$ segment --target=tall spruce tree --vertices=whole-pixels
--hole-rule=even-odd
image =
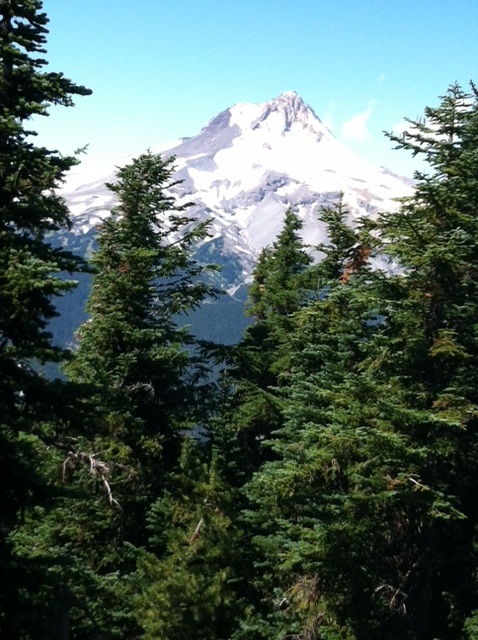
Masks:
[[[14,639],[22,634],[21,593],[28,586],[27,569],[21,558],[12,559],[10,535],[29,508],[42,501],[49,489],[43,485],[42,472],[51,455],[41,444],[43,424],[59,411],[59,385],[46,380],[39,372],[41,364],[61,361],[65,353],[53,346],[47,323],[55,314],[54,297],[71,288],[74,284],[59,277],[59,272],[73,272],[80,264],[73,255],[51,245],[48,240],[49,232],[69,227],[68,209],[55,192],[66,172],[77,160],[34,144],[34,132],[30,131],[27,123],[34,116],[46,116],[51,105],[72,106],[74,95],[88,95],[90,91],[71,82],[60,73],[45,70],[47,63],[43,58],[48,22],[40,0],[11,0],[0,4],[0,354],[0,468],[2,492],[2,514],[0,518],[0,636]]]
[[[256,266],[249,292],[248,312],[254,319],[238,346],[232,349],[232,368],[224,380],[224,408],[219,417],[209,423],[211,444],[215,455],[217,472],[222,481],[222,493],[228,498],[222,502],[224,511],[230,522],[228,529],[229,541],[228,547],[220,552],[229,562],[226,572],[228,578],[222,589],[221,615],[229,624],[229,637],[236,637],[236,633],[241,633],[241,622],[248,614],[249,608],[256,606],[259,595],[256,584],[257,569],[255,565],[257,555],[252,543],[253,531],[241,513],[248,501],[241,490],[249,478],[270,456],[270,450],[263,448],[264,440],[282,424],[283,403],[278,391],[282,374],[289,369],[290,337],[294,323],[293,315],[304,303],[309,294],[306,289],[307,273],[311,260],[299,235],[302,224],[297,214],[290,209],[285,212],[283,228],[273,245],[263,250]],[[216,555],[220,547],[216,544]],[[225,612],[223,605],[228,602]]]
[[[369,250],[360,233],[349,228],[345,222],[347,211],[340,199],[336,207],[321,210],[319,216],[327,229],[328,241],[317,248],[323,256],[321,263],[311,267],[307,276],[316,286],[316,293],[293,317],[295,328],[289,337],[289,371],[283,375],[280,396],[282,400],[285,424],[273,431],[264,445],[273,451],[272,457],[245,487],[250,502],[243,515],[245,524],[255,537],[256,554],[251,556],[257,570],[251,575],[256,589],[256,600],[236,637],[241,640],[249,637],[266,638],[281,634],[302,637],[314,637],[313,623],[317,614],[313,573],[308,564],[308,555],[300,567],[297,560],[303,552],[313,554],[314,544],[319,549],[318,541],[311,537],[300,540],[301,524],[305,528],[320,520],[322,505],[326,500],[313,476],[326,464],[327,455],[321,435],[321,429],[328,432],[325,420],[331,412],[332,396],[341,392],[345,408],[349,399],[343,386],[345,376],[350,374],[361,360],[361,347],[370,331],[369,297],[359,298],[350,294],[371,276],[366,264]],[[340,442],[337,433],[332,437],[332,442]]]
[[[235,495],[221,478],[216,451],[210,451],[206,443],[201,444],[189,438],[185,440],[177,470],[170,477],[166,489],[153,505],[148,514],[146,525],[150,538],[148,549],[140,553],[135,581],[136,591],[133,601],[146,640],[159,638],[200,640],[211,638],[227,640],[238,625],[244,603],[237,591],[237,559],[241,552],[237,526],[231,516],[237,511],[231,503]]]
[[[418,174],[415,195],[403,201],[400,212],[362,223],[359,240],[348,260],[336,256],[345,268],[335,285],[331,280],[322,298],[299,314],[292,371],[286,390],[286,425],[274,435],[272,446],[277,457],[256,474],[247,490],[256,508],[249,514],[254,527],[262,528],[256,540],[268,580],[262,583],[262,613],[248,623],[258,637],[377,639],[452,640],[475,636],[477,599],[475,538],[478,514],[473,497],[478,489],[476,410],[477,403],[476,276],[476,238],[478,97],[474,86],[470,94],[453,85],[436,109],[427,109],[425,121],[412,122],[405,138],[391,137],[400,146],[424,156],[430,172]],[[394,275],[367,266],[370,247],[401,266]]]

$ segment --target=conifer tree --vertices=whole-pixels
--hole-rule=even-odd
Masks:
[[[108,186],[118,195],[118,206],[104,223],[98,237],[98,249],[91,261],[96,271],[88,304],[91,319],[80,328],[78,349],[66,372],[73,381],[91,386],[97,408],[97,419],[92,426],[93,449],[100,449],[116,463],[130,470],[125,479],[135,477],[136,489],[126,483],[121,500],[123,534],[130,543],[143,544],[146,540],[143,528],[136,525],[144,520],[148,506],[160,494],[167,474],[177,466],[184,431],[201,422],[206,388],[202,375],[202,368],[191,350],[194,340],[187,328],[179,325],[179,316],[197,307],[207,295],[214,295],[214,289],[205,279],[205,269],[191,258],[191,250],[207,233],[207,223],[196,224],[185,212],[186,206],[177,206],[166,190],[172,186],[173,159],[164,160],[148,152],[119,170],[117,183]]]
[[[202,374],[202,357],[186,327],[180,327],[180,316],[196,306],[206,295],[214,293],[205,276],[205,269],[191,259],[190,250],[207,233],[205,224],[197,225],[165,190],[174,186],[172,160],[146,153],[118,172],[118,181],[110,186],[118,195],[118,205],[99,232],[98,249],[91,262],[95,272],[89,304],[92,319],[79,328],[79,347],[65,368],[71,387],[79,401],[63,393],[62,440],[65,447],[58,451],[48,469],[53,489],[60,469],[62,486],[54,488],[46,510],[34,512],[15,534],[15,544],[41,564],[51,555],[55,557],[54,566],[48,568],[49,582],[44,584],[36,599],[25,601],[32,610],[42,607],[45,624],[35,637],[48,638],[56,633],[62,640],[72,633],[78,640],[99,637],[108,640],[141,636],[143,621],[137,619],[133,599],[137,588],[136,565],[140,552],[159,558],[165,550],[158,548],[146,527],[147,515],[168,488],[173,492],[184,432],[204,419],[206,387]],[[49,431],[50,441],[59,439],[58,425]]]
[[[262,584],[262,614],[251,623],[258,637],[378,639],[451,640],[473,636],[477,605],[475,540],[478,512],[472,496],[478,491],[476,417],[477,394],[476,289],[476,236],[478,97],[474,86],[469,94],[453,85],[436,109],[427,109],[425,121],[412,122],[405,138],[391,137],[400,146],[424,156],[430,172],[418,174],[415,195],[403,201],[400,212],[362,223],[359,235],[368,242],[358,242],[336,286],[331,283],[322,298],[299,313],[292,372],[285,392],[287,399],[285,424],[271,442],[276,456],[252,480],[247,491],[256,508],[250,516],[255,527],[262,527],[256,541],[270,579]],[[367,267],[369,248],[401,266],[394,274]]]
[[[303,303],[306,296],[306,271],[311,262],[299,234],[302,224],[296,213],[289,209],[285,213],[283,228],[272,246],[263,249],[253,274],[254,278],[250,288],[248,313],[254,319],[234,353],[234,365],[231,372],[232,377],[237,380],[230,416],[234,429],[242,443],[239,447],[244,457],[244,462],[250,471],[259,467],[264,453],[260,442],[281,423],[281,402],[274,389],[279,383],[279,377],[289,367],[289,340],[293,325],[292,315]]]
[[[283,405],[277,388],[280,384],[280,377],[289,367],[290,334],[293,326],[293,313],[302,305],[308,294],[306,290],[306,273],[311,261],[299,236],[301,221],[291,209],[285,212],[283,229],[272,246],[263,250],[256,265],[253,282],[250,287],[248,313],[253,316],[253,323],[246,331],[240,344],[233,348],[231,372],[223,380],[225,395],[219,416],[209,422],[210,442],[215,453],[217,473],[222,483],[222,493],[228,498],[223,502],[225,514],[231,522],[228,528],[229,546],[220,553],[228,559],[228,582],[224,587],[224,598],[229,599],[228,610],[223,616],[229,623],[231,638],[241,633],[241,625],[247,611],[257,604],[258,592],[256,585],[257,568],[253,565],[258,556],[252,544],[253,531],[242,512],[248,502],[242,490],[245,483],[270,455],[270,451],[263,449],[263,440],[282,424]]]
[[[296,540],[302,529],[320,519],[322,504],[326,499],[313,477],[327,464],[327,454],[321,432],[328,433],[331,407],[335,394],[341,394],[343,406],[347,408],[348,396],[344,380],[363,358],[360,351],[371,329],[365,320],[370,318],[369,297],[352,295],[371,275],[366,263],[368,251],[359,230],[354,231],[345,224],[347,212],[340,199],[336,207],[321,210],[319,216],[327,229],[328,241],[317,248],[323,256],[322,261],[309,269],[308,277],[317,287],[316,295],[294,315],[295,329],[289,338],[290,366],[280,390],[286,424],[274,430],[264,445],[273,450],[273,456],[245,487],[250,502],[244,513],[245,525],[254,532],[256,548],[255,558],[256,571],[252,578],[257,589],[258,596],[250,616],[242,621],[242,630],[234,636],[241,640],[249,637],[266,638],[281,634],[302,637],[314,637],[315,616],[322,614],[315,599],[314,574],[305,558],[298,576],[296,563],[302,552],[311,554],[315,544],[320,547],[312,535]],[[338,447],[342,446],[338,432],[331,439]]]
[[[28,589],[25,563],[20,557],[12,559],[10,534],[31,507],[42,501],[49,490],[42,475],[52,455],[42,445],[44,423],[54,419],[60,408],[60,385],[46,380],[40,373],[41,364],[62,361],[65,352],[53,346],[47,323],[55,314],[54,297],[71,288],[74,284],[59,277],[59,272],[74,272],[81,262],[69,253],[53,247],[48,240],[48,233],[69,227],[69,212],[56,191],[67,171],[77,160],[34,144],[34,132],[29,130],[28,121],[34,116],[46,116],[51,105],[73,106],[74,95],[88,95],[90,91],[55,72],[46,70],[45,47],[48,21],[40,0],[11,0],[0,4],[0,347],[0,467],[2,494],[2,514],[0,518],[0,633],[1,637],[16,638],[22,633],[22,617],[15,614],[21,606],[21,589]]]
[[[91,261],[95,271],[89,303],[91,319],[79,329],[79,345],[65,369],[80,401],[73,405],[62,435],[64,447],[50,465],[51,483],[61,470],[62,488],[57,487],[45,511],[31,514],[14,537],[17,549],[35,549],[34,558],[42,562],[50,554],[57,559],[49,570],[50,584],[45,584],[36,600],[28,603],[31,608],[43,606],[46,624],[37,637],[51,637],[52,628],[66,638],[69,633],[80,639],[98,636],[106,640],[140,636],[143,621],[137,619],[133,597],[138,587],[136,563],[142,552],[159,561],[166,548],[159,548],[145,526],[149,513],[167,490],[174,494],[178,479],[177,470],[184,432],[204,419],[206,389],[202,375],[203,359],[186,327],[179,327],[180,315],[195,307],[212,289],[205,279],[205,269],[194,262],[189,252],[206,233],[206,224],[197,225],[165,190],[174,186],[172,161],[147,153],[118,171],[118,181],[109,187],[118,195],[118,205],[99,231],[97,251]],[[67,395],[62,396],[66,408],[71,402]],[[52,435],[58,439],[58,425]]]
[[[184,443],[177,471],[171,474],[166,490],[155,502],[149,512],[146,525],[150,537],[147,551],[141,551],[135,582],[137,587],[134,599],[135,609],[143,628],[144,640],[152,640],[157,638],[201,640],[205,638],[227,639],[236,626],[241,615],[241,599],[237,596],[235,566],[238,553],[237,525],[231,521],[231,514],[234,510],[230,502],[233,495],[219,473],[217,455],[204,443],[200,444],[187,437]]]

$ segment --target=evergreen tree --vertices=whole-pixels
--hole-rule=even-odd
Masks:
[[[280,394],[283,401],[285,424],[273,431],[264,445],[272,449],[273,459],[269,460],[246,487],[249,504],[243,516],[246,526],[254,532],[256,548],[255,558],[256,572],[253,578],[259,596],[248,618],[242,621],[242,631],[235,636],[238,640],[249,637],[266,638],[289,634],[293,637],[314,637],[316,617],[325,615],[323,602],[319,608],[314,587],[315,574],[308,561],[317,562],[312,553],[319,550],[318,540],[302,531],[320,520],[328,496],[321,493],[316,475],[327,468],[327,454],[322,431],[339,447],[344,446],[339,437],[340,430],[328,429],[335,394],[341,395],[342,414],[351,399],[344,381],[362,361],[361,347],[366,341],[371,329],[369,295],[359,296],[357,291],[370,279],[370,270],[366,265],[369,251],[360,231],[351,230],[345,223],[347,212],[340,199],[336,207],[321,210],[319,216],[327,229],[328,241],[317,248],[323,256],[321,263],[312,267],[307,275],[317,288],[317,294],[294,316],[295,330],[289,337],[290,371],[284,376]],[[331,475],[336,453],[331,453]]]
[[[201,640],[205,638],[227,639],[241,616],[241,601],[237,594],[234,566],[238,551],[237,529],[229,515],[233,512],[232,493],[221,479],[218,468],[216,453],[188,438],[184,443],[177,471],[170,476],[167,489],[153,504],[147,519],[147,529],[149,533],[149,551],[143,551],[139,559],[136,580],[137,587],[134,603],[146,640],[159,638]]]
[[[306,272],[311,262],[299,234],[302,224],[296,213],[289,209],[285,213],[283,228],[272,246],[263,249],[253,274],[253,281],[249,291],[248,312],[255,320],[246,330],[243,338],[233,353],[234,364],[230,373],[232,378],[236,380],[233,397],[226,421],[231,423],[232,430],[239,435],[238,452],[242,456],[246,475],[259,468],[265,452],[261,443],[281,422],[282,406],[275,389],[279,385],[280,374],[288,370],[290,337],[294,322],[292,317],[307,297],[306,288]]]
[[[45,484],[43,471],[49,464],[51,453],[42,445],[44,423],[53,419],[60,409],[61,385],[46,380],[40,373],[40,366],[48,362],[59,362],[65,356],[61,350],[53,346],[47,323],[55,314],[54,297],[73,287],[73,283],[58,277],[59,272],[72,272],[80,266],[79,260],[67,252],[53,247],[47,239],[50,232],[69,227],[68,210],[56,192],[66,172],[77,160],[34,144],[34,133],[25,125],[34,116],[46,116],[51,105],[72,106],[74,95],[87,95],[91,91],[73,83],[61,74],[45,70],[47,63],[43,58],[48,22],[39,0],[12,0],[0,4],[0,333],[0,468],[2,492],[2,514],[0,518],[0,636],[14,639],[22,634],[22,617],[15,613],[22,609],[22,592],[29,589],[25,559],[12,558],[10,534],[32,506],[41,502],[50,490]]]
[[[205,360],[188,328],[179,326],[186,313],[215,291],[208,282],[206,270],[191,258],[191,251],[207,233],[207,224],[197,224],[166,190],[177,184],[172,180],[173,162],[147,152],[118,171],[116,183],[107,186],[117,194],[118,205],[99,231],[98,248],[91,261],[95,274],[87,307],[92,317],[78,331],[79,345],[65,371],[82,395],[83,427],[70,441],[70,448],[64,453],[61,466],[63,479],[75,498],[68,503],[57,499],[48,516],[50,526],[43,536],[60,557],[66,547],[70,557],[63,560],[69,570],[64,581],[68,623],[77,638],[101,637],[110,640],[141,635],[142,619],[138,621],[132,596],[138,588],[136,564],[142,553],[159,562],[167,548],[158,545],[145,526],[150,512],[166,491],[174,492],[184,433],[203,422],[208,402],[212,402],[211,389],[203,374]],[[24,527],[24,543],[35,540],[35,524]],[[69,527],[59,532],[54,523],[63,518],[67,507]]]
[[[179,456],[184,430],[201,423],[208,386],[204,383],[200,354],[192,352],[194,341],[187,327],[179,327],[179,317],[198,306],[207,295],[214,295],[214,290],[204,277],[206,269],[191,259],[191,250],[207,233],[207,223],[194,223],[164,190],[174,187],[172,159],[164,161],[158,156],[146,153],[118,171],[118,181],[108,186],[117,194],[119,203],[112,216],[105,221],[98,237],[98,249],[91,261],[96,271],[88,304],[91,319],[80,328],[78,351],[66,370],[72,380],[90,386],[97,406],[97,420],[91,425],[92,447],[131,471],[125,479],[134,479],[137,488],[124,490],[122,500],[124,537],[133,544],[145,543],[144,529],[136,524],[143,521],[149,504],[158,496],[168,472],[176,467]]]
[[[212,547],[205,547],[202,553],[222,558],[222,570],[226,579],[218,593],[221,603],[216,613],[220,613],[222,630],[202,637],[235,637],[246,612],[257,599],[254,562],[256,552],[251,543],[253,533],[241,513],[247,501],[241,490],[244,484],[269,455],[262,447],[264,438],[281,424],[283,406],[276,389],[282,371],[287,369],[290,331],[293,324],[292,313],[300,307],[307,295],[304,288],[306,270],[311,261],[298,234],[301,228],[300,218],[289,209],[285,215],[283,229],[272,246],[263,250],[254,271],[254,279],[249,291],[249,312],[254,318],[253,324],[247,329],[241,343],[232,349],[232,368],[222,381],[223,397],[215,417],[208,422],[209,443],[214,455],[214,468],[221,485],[221,512],[229,523],[226,532],[228,537],[227,544],[216,538]]]
[[[478,513],[473,498],[478,488],[476,417],[477,394],[476,289],[476,236],[478,97],[473,85],[470,95],[453,85],[437,109],[426,109],[426,121],[413,122],[405,139],[392,137],[399,146],[424,155],[431,172],[418,174],[415,195],[403,201],[400,212],[362,223],[351,257],[342,251],[336,262],[345,266],[337,283],[330,282],[321,299],[299,313],[291,377],[284,391],[287,397],[285,426],[273,435],[272,447],[277,457],[256,474],[247,490],[255,506],[249,517],[260,533],[256,540],[269,579],[262,582],[262,614],[248,622],[260,637],[322,638],[452,640],[474,635],[477,605],[475,537]],[[371,248],[401,267],[394,275],[367,267]]]
[[[186,327],[179,328],[179,317],[213,291],[205,279],[205,270],[191,259],[190,250],[206,233],[206,225],[196,225],[164,190],[176,184],[171,180],[172,162],[147,153],[118,171],[118,181],[109,187],[118,194],[118,206],[99,232],[98,249],[92,261],[95,272],[89,303],[91,318],[79,331],[80,345],[66,367],[70,382],[81,401],[74,403],[65,395],[61,434],[58,425],[49,433],[56,449],[63,445],[48,470],[52,487],[61,469],[62,488],[56,487],[45,510],[32,512],[14,536],[15,546],[41,565],[51,555],[55,557],[54,567],[48,567],[49,582],[29,607],[43,606],[48,622],[42,637],[51,637],[52,629],[63,639],[71,632],[78,639],[97,637],[107,640],[140,636],[143,621],[137,619],[133,599],[138,586],[136,566],[139,555],[148,553],[159,560],[167,549],[158,547],[145,526],[150,511],[166,490],[174,493],[178,478],[177,469],[184,432],[204,419],[204,394],[211,389],[203,383],[201,355]]]

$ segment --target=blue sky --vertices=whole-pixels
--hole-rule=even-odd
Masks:
[[[368,159],[408,176],[416,165],[404,151],[393,151],[391,143],[383,136],[407,117],[418,118],[426,105],[435,106],[449,85],[457,81],[465,87],[471,78],[478,82],[478,0],[271,0],[44,0],[44,9],[50,18],[47,55],[51,68],[93,89],[93,96],[78,99],[75,109],[53,108],[50,116],[35,123],[42,142],[65,153],[88,143],[87,163],[105,163],[184,136],[195,135],[214,115],[238,102],[263,102],[285,91],[296,90],[340,140]]]

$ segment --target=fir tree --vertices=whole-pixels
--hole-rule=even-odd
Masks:
[[[37,637],[50,637],[55,632],[63,639],[71,633],[78,639],[96,637],[112,640],[141,635],[141,621],[137,620],[132,598],[137,588],[136,567],[139,552],[161,555],[165,549],[158,549],[145,526],[150,511],[169,486],[173,492],[184,432],[204,419],[206,386],[203,381],[201,355],[186,327],[179,327],[180,316],[196,306],[213,288],[206,282],[205,269],[194,262],[189,252],[206,235],[206,224],[197,225],[165,190],[174,186],[172,161],[147,153],[118,171],[118,181],[110,186],[118,195],[118,206],[99,232],[98,249],[91,262],[95,272],[89,303],[91,320],[79,329],[79,346],[66,368],[70,381],[65,389],[73,388],[80,400],[63,395],[63,420],[47,433],[57,452],[47,470],[53,490],[45,509],[32,512],[13,537],[16,546],[37,566],[48,565],[48,577],[36,599],[28,602],[31,609],[42,607],[46,622]],[[62,486],[53,488],[60,469]],[[47,562],[52,555],[56,559],[51,567]]]
[[[287,210],[283,228],[273,245],[263,250],[254,271],[254,278],[249,291],[249,314],[253,316],[253,323],[246,331],[240,344],[232,349],[232,369],[223,379],[222,389],[224,393],[219,411],[208,424],[210,445],[214,454],[214,467],[221,486],[223,516],[230,522],[227,528],[228,544],[216,539],[212,547],[203,549],[212,557],[220,556],[229,563],[223,569],[227,578],[219,593],[221,604],[218,609],[223,619],[221,632],[230,634],[226,636],[217,631],[213,637],[235,637],[247,610],[257,601],[258,594],[254,581],[256,552],[252,544],[252,531],[241,513],[246,503],[242,488],[244,484],[269,455],[262,447],[264,439],[281,424],[283,406],[276,389],[281,373],[288,368],[288,353],[290,332],[293,325],[292,314],[300,307],[307,295],[303,284],[310,259],[299,236],[301,221],[293,211]]]
[[[311,262],[299,234],[302,224],[296,213],[289,209],[285,214],[283,228],[271,248],[267,247],[262,251],[253,274],[254,278],[249,291],[248,312],[254,319],[252,325],[246,330],[242,340],[234,351],[234,365],[231,371],[232,378],[237,380],[228,419],[241,442],[238,446],[246,466],[243,471],[247,474],[259,467],[265,453],[261,443],[281,422],[282,406],[279,398],[275,391],[281,374],[288,370],[290,335],[294,325],[293,314],[304,302],[307,297],[306,288],[306,271]]]
[[[256,508],[249,514],[254,527],[261,529],[256,540],[268,580],[262,582],[262,615],[249,621],[258,638],[284,634],[298,638],[314,638],[454,640],[473,633],[477,609],[475,537],[478,513],[472,497],[477,491],[476,381],[477,369],[476,316],[476,233],[478,97],[473,86],[470,94],[453,85],[437,109],[426,109],[426,121],[413,122],[405,138],[393,138],[399,146],[425,156],[430,172],[418,174],[415,195],[403,201],[400,212],[362,223],[359,241],[347,259],[346,242],[335,262],[345,266],[335,285],[331,280],[321,299],[299,313],[291,374],[284,392],[287,397],[285,426],[275,433],[271,445],[276,456],[252,480],[247,491]],[[394,274],[367,266],[371,249],[401,266]]]
[[[54,297],[71,288],[74,284],[59,277],[59,272],[73,272],[81,263],[72,255],[51,245],[48,240],[48,233],[69,227],[68,210],[56,192],[67,170],[76,163],[76,159],[36,145],[26,122],[34,116],[46,116],[51,105],[72,106],[74,95],[87,95],[91,91],[73,83],[61,74],[45,70],[47,63],[44,58],[48,19],[39,0],[12,0],[0,4],[0,331],[0,456],[2,499],[2,514],[0,522],[0,571],[3,577],[0,592],[0,636],[15,638],[22,634],[22,617],[15,614],[21,606],[21,590],[28,590],[25,563],[20,557],[12,561],[10,533],[22,519],[28,509],[42,501],[49,490],[42,475],[52,456],[42,445],[44,422],[53,419],[60,409],[59,383],[50,383],[39,372],[42,364],[61,361],[65,353],[53,346],[47,323],[55,314]]]
[[[233,494],[221,479],[218,467],[216,453],[188,438],[184,442],[178,468],[170,477],[167,488],[152,506],[147,519],[147,529],[150,536],[148,549],[140,554],[136,577],[137,591],[134,599],[135,609],[143,629],[145,640],[160,638],[200,640],[204,638],[226,639],[237,625],[242,603],[236,590],[235,559],[238,554],[238,531],[230,516],[233,511],[231,500]]]
[[[314,637],[316,621],[321,618],[324,625],[332,614],[331,602],[324,604],[317,595],[315,580],[314,551],[319,555],[319,538],[314,539],[313,524],[319,522],[330,494],[320,487],[318,477],[321,472],[333,474],[337,451],[327,451],[328,439],[340,449],[350,437],[330,428],[334,399],[340,395],[343,413],[350,401],[346,379],[363,359],[361,348],[371,331],[369,295],[359,296],[357,291],[370,279],[370,271],[366,264],[369,251],[359,232],[346,227],[346,211],[341,200],[336,207],[320,210],[320,218],[325,224],[329,240],[317,248],[323,256],[321,263],[310,268],[308,276],[317,286],[316,295],[294,316],[295,330],[289,337],[290,369],[284,377],[280,393],[284,408],[285,424],[273,431],[265,445],[272,449],[273,456],[245,487],[250,503],[243,516],[247,527],[255,534],[256,552],[255,556],[256,572],[253,579],[257,589],[258,597],[250,616],[242,621],[242,630],[235,637],[242,639],[251,636],[266,638],[279,634],[289,634],[293,637]],[[344,629],[337,628],[330,633],[343,633]]]
[[[36,595],[24,600],[32,620],[42,610],[43,621],[35,637],[48,638],[55,634],[62,640],[72,634],[80,640],[95,637],[111,640],[141,636],[142,621],[137,619],[132,599],[137,589],[136,565],[140,552],[161,555],[165,549],[159,549],[145,526],[150,511],[169,486],[173,492],[184,433],[204,419],[206,386],[203,382],[201,354],[187,328],[179,326],[180,316],[196,306],[212,289],[206,281],[205,269],[194,262],[189,252],[206,233],[206,225],[197,225],[165,190],[174,186],[172,161],[147,153],[118,171],[117,182],[109,186],[118,195],[118,206],[104,224],[98,236],[98,249],[91,262],[95,272],[89,303],[91,319],[79,329],[79,347],[65,368],[70,378],[64,390],[73,389],[72,398],[64,392],[61,420],[46,433],[54,454],[44,474],[51,483],[49,498],[43,509],[33,510],[12,537],[16,549],[23,552],[37,572],[46,567],[49,575]],[[58,486],[59,471],[63,485]]]
[[[70,378],[91,387],[97,406],[97,421],[92,425],[93,449],[98,447],[120,465],[127,467],[135,478],[136,488],[126,489],[121,500],[124,535],[130,543],[141,544],[145,541],[143,528],[136,525],[144,520],[148,504],[158,496],[166,475],[177,465],[184,431],[200,423],[207,389],[198,352],[192,353],[194,341],[187,328],[179,326],[179,317],[198,306],[207,295],[214,295],[214,290],[205,278],[205,269],[191,258],[191,250],[207,233],[207,223],[197,224],[185,214],[186,207],[176,205],[166,190],[174,186],[172,158],[166,161],[148,152],[118,171],[118,181],[108,186],[117,194],[119,203],[112,216],[105,221],[98,237],[98,249],[91,261],[96,271],[88,304],[91,319],[80,328],[78,349],[67,369]]]
[[[118,205],[100,229],[97,250],[92,259],[95,274],[88,304],[91,317],[78,331],[78,349],[66,369],[70,379],[83,387],[91,411],[83,437],[75,449],[86,453],[69,457],[70,478],[77,487],[84,483],[89,459],[102,460],[96,472],[97,492],[92,494],[95,507],[85,502],[86,514],[96,509],[98,516],[87,533],[96,537],[95,553],[88,555],[88,549],[77,549],[96,582],[95,604],[108,598],[110,586],[115,585],[115,598],[109,607],[110,625],[102,612],[97,612],[96,625],[106,637],[116,638],[140,634],[143,621],[136,616],[132,590],[147,589],[146,571],[136,572],[138,556],[160,563],[166,550],[148,530],[146,523],[167,491],[174,493],[178,481],[178,468],[184,433],[204,420],[207,402],[211,402],[210,386],[203,374],[204,362],[201,351],[187,327],[179,325],[186,313],[199,305],[207,295],[216,295],[207,278],[207,269],[192,260],[191,252],[207,233],[207,223],[197,224],[186,212],[187,206],[177,206],[168,190],[174,188],[173,159],[164,160],[147,152],[119,170],[116,182],[107,186],[117,194]],[[74,621],[76,633],[88,634],[88,627],[82,619]],[[171,534],[181,537],[179,530]]]

